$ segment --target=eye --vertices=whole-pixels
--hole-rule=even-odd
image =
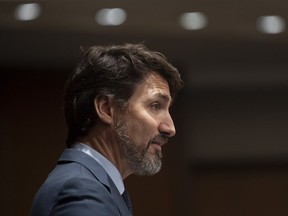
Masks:
[[[161,109],[161,104],[157,102],[153,103],[152,103],[150,107],[155,110],[157,110]]]

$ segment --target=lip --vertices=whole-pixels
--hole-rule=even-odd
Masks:
[[[156,149],[160,150],[161,152],[162,146],[165,144],[163,144],[152,142],[151,145]]]
[[[161,147],[166,143],[161,142],[163,143],[155,142],[151,142],[151,144],[156,145]]]
[[[154,141],[153,139],[151,143],[155,145],[157,145],[161,147],[167,143],[168,141],[168,139],[160,137],[155,138]]]

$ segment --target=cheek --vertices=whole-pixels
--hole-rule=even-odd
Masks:
[[[129,114],[126,116],[126,120],[129,126],[129,130],[130,136],[133,140],[136,145],[143,145],[147,146],[149,141],[156,135],[158,134],[157,118],[156,120],[147,109],[143,108],[143,106],[137,106],[130,110]]]
[[[157,130],[156,126],[151,121],[147,121],[147,119],[139,119],[137,122],[136,120],[129,123],[133,123],[130,126],[131,136],[134,140],[137,145],[143,145],[147,146],[150,140],[154,137]]]

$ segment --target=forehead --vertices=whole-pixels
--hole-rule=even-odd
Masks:
[[[155,97],[159,97],[168,101],[171,102],[171,98],[170,93],[168,82],[161,76],[155,72],[152,71],[148,76],[144,78],[144,80],[137,85],[133,94],[131,98],[130,97],[131,100],[148,98]]]

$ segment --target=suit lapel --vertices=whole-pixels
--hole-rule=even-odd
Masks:
[[[121,214],[121,215],[126,216],[132,215],[129,209],[128,208],[128,207],[123,198],[119,192],[115,185],[109,177],[109,179],[111,187],[111,193],[114,199],[117,204],[119,210]]]
[[[110,191],[110,192],[117,205],[119,211],[121,215],[126,216],[131,215],[131,214],[126,204],[114,183],[110,177],[108,175],[104,169],[98,162],[88,155],[78,150],[70,149],[66,149],[61,156],[58,162],[58,163],[69,162],[73,161],[81,164],[91,171],[90,172],[94,175],[94,177],[97,179],[104,185],[111,190]]]

